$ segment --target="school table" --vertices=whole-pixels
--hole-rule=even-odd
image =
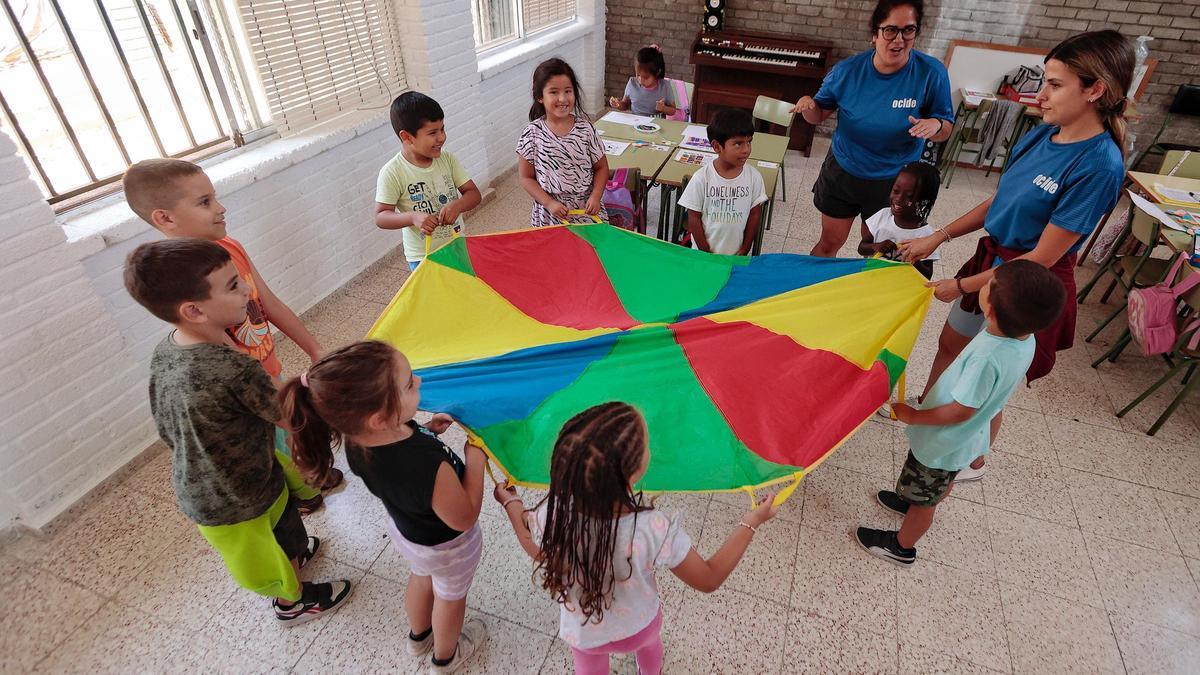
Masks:
[[[756,132],[753,137],[750,158],[754,160],[760,160],[782,165],[789,142],[788,136],[763,132]]]
[[[678,145],[682,140],[682,133],[689,124],[688,122],[668,120],[661,118],[655,118],[652,122],[660,127],[659,131],[649,132],[638,131],[634,126],[612,122],[602,119],[595,121],[594,125],[601,137],[618,140],[629,141],[644,141],[661,144]]]
[[[1176,204],[1163,202],[1153,187],[1157,183],[1169,188],[1188,190],[1200,194],[1200,179],[1189,178],[1133,171],[1127,171],[1127,177],[1128,181],[1152,202],[1163,206],[1167,212],[1181,207]],[[1161,235],[1167,245],[1176,252],[1191,252],[1193,247],[1192,235],[1187,233],[1164,227],[1161,230]]]
[[[659,172],[672,155],[674,150],[673,146],[653,145],[635,146],[631,144],[619,155],[606,154],[610,171],[621,169],[637,170],[639,179],[642,183],[639,198],[642,221],[640,225],[641,232],[645,232],[645,220],[647,212],[649,189]]]

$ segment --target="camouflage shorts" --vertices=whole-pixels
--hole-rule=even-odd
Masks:
[[[936,506],[949,491],[958,472],[926,467],[917,460],[910,450],[897,482],[895,492],[904,501],[915,506]]]

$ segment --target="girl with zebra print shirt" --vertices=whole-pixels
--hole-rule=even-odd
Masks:
[[[553,58],[541,63],[534,71],[532,93],[534,101],[529,114],[530,122],[518,139],[519,173],[522,186],[535,200],[531,214],[531,225],[538,227],[558,224],[569,219],[567,211],[580,210],[608,221],[602,203],[603,190],[608,176],[608,164],[597,133],[584,112],[577,79],[571,67],[561,59]]]

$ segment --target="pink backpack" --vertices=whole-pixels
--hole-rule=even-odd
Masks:
[[[627,186],[628,170],[623,168],[613,171],[606,183],[602,198],[602,203],[608,215],[611,224],[624,229],[640,231],[640,210],[636,205]]]
[[[690,112],[690,105],[685,84],[682,80],[677,80],[668,78],[667,80],[673,88],[676,109],[675,113],[666,119],[677,121],[691,121]]]
[[[1146,357],[1171,352],[1178,338],[1180,329],[1177,311],[1179,297],[1200,283],[1200,273],[1191,274],[1180,283],[1174,283],[1184,261],[1189,259],[1188,253],[1181,253],[1171,268],[1164,282],[1150,287],[1133,289],[1129,292],[1127,305],[1128,325],[1131,335]],[[1196,331],[1188,344],[1189,349],[1196,349],[1200,342],[1200,331]],[[1200,327],[1200,319],[1191,321],[1184,329],[1184,333]]]

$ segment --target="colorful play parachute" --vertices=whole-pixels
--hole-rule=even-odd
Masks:
[[[778,253],[751,258],[710,255],[609,226],[608,224],[562,226],[456,239],[428,256],[373,327],[368,337],[385,340],[405,353],[422,379],[422,409],[449,412],[483,441],[490,456],[516,484],[545,486],[549,479],[549,459],[557,433],[567,419],[591,405],[613,400],[629,402],[644,412],[649,428],[651,464],[639,487],[648,491],[712,491],[745,489],[798,479],[833,450],[883,404],[903,372],[932,294],[912,266],[869,259],[824,259]]]

